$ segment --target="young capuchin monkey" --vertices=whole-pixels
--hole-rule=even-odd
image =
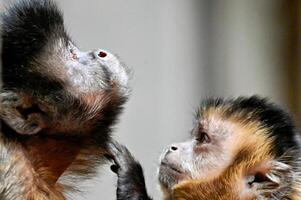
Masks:
[[[204,101],[197,113],[194,127],[191,134],[191,139],[184,142],[170,145],[163,153],[160,160],[159,173],[159,181],[163,190],[165,200],[289,200],[301,200],[301,182],[300,137],[288,113],[277,106],[256,96],[242,97],[235,99],[211,99]],[[117,200],[151,200],[146,191],[142,169],[140,165],[125,147],[115,142],[110,145],[115,164],[110,168],[118,174]]]
[[[69,190],[79,190],[75,187],[82,178],[88,178],[95,175],[96,167],[104,161],[111,130],[127,99],[129,90],[128,85],[128,73],[115,56],[108,52],[101,50],[83,52],[78,49],[65,31],[63,16],[53,1],[49,0],[19,0],[1,13],[1,54],[3,86],[0,91],[0,114],[1,120],[0,143],[0,200],[66,200],[64,193]]]

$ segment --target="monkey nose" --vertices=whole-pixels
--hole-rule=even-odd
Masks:
[[[107,55],[107,53],[103,51],[100,51],[98,54],[99,57],[101,58],[105,58]]]
[[[171,151],[174,151],[179,150],[177,149],[179,148],[174,145],[173,144],[170,148]]]

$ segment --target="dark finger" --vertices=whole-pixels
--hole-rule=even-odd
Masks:
[[[118,172],[119,167],[116,165],[111,165],[110,169],[112,169],[110,170],[117,174]]]

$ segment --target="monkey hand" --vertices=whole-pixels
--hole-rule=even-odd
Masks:
[[[108,157],[114,161],[114,163],[111,167],[111,170],[118,175],[120,175],[124,173],[128,170],[130,169],[126,169],[132,165],[139,165],[139,164],[134,158],[131,154],[129,150],[123,145],[120,144],[116,141],[111,141],[109,144],[109,151],[110,155]]]
[[[151,200],[147,193],[145,183],[144,177],[143,170],[139,162],[135,160],[135,159],[131,154],[129,150],[124,146],[115,141],[111,141],[109,145],[110,157],[113,159],[114,163],[111,167],[112,171],[117,174],[118,178],[117,185],[117,200]]]

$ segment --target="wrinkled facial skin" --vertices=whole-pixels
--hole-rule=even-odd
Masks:
[[[55,77],[59,77],[63,83],[65,91],[72,97],[74,101],[78,101],[78,103],[73,103],[72,107],[68,111],[75,111],[80,107],[84,112],[78,114],[78,111],[71,115],[67,112],[65,116],[60,114],[63,112],[56,112],[52,118],[55,124],[65,124],[75,122],[83,127],[91,127],[91,123],[95,123],[102,118],[101,113],[105,107],[113,101],[116,101],[116,104],[122,104],[128,93],[128,74],[127,70],[114,55],[107,51],[101,50],[86,52],[82,52],[70,42],[64,54],[65,58],[63,66],[65,68],[56,70],[65,72],[62,76],[54,74]],[[55,109],[50,108],[48,113]],[[86,126],[83,122],[87,121]],[[57,126],[55,131],[59,130]],[[72,127],[76,127],[75,123]]]
[[[60,104],[46,102],[46,113],[51,113],[50,121],[55,126],[55,131],[58,131],[60,124],[70,124],[70,127],[76,127],[79,131],[81,128],[85,131],[89,131],[85,128],[90,126],[97,120],[102,118],[101,113],[107,104],[116,103],[116,107],[124,103],[124,99],[127,98],[129,90],[128,87],[128,71],[113,54],[103,50],[92,51],[88,52],[82,52],[70,42],[65,51],[61,53],[64,59],[57,61],[59,63],[63,63],[56,70],[55,68],[47,74],[54,77],[54,79],[59,79],[58,81],[63,83],[65,94],[63,94],[64,98],[68,95],[67,102],[69,99],[72,103],[65,103],[63,108],[59,108]],[[53,109],[53,107],[47,108],[47,106],[53,104],[59,105],[57,109]],[[57,66],[51,63],[52,61],[47,62],[47,59],[45,65]],[[85,112],[78,114],[76,110],[84,110]],[[74,132],[74,130],[63,130],[63,132]],[[66,105],[71,105],[67,110]],[[61,50],[65,48],[57,48]],[[71,113],[74,109],[75,113]],[[65,112],[65,116],[61,114]],[[48,98],[53,100],[53,97]],[[78,127],[79,125],[83,127]]]
[[[70,77],[64,80],[64,76],[62,81],[66,81],[69,86],[74,89],[80,94],[82,93],[97,92],[100,90],[110,89],[111,84],[117,84],[121,94],[123,94],[127,92],[128,77],[126,69],[121,64],[117,58],[112,54],[106,51],[102,50],[92,51],[86,52],[82,52],[70,42],[65,56],[65,67],[66,65],[65,73],[66,77]]]
[[[167,189],[170,190],[173,186],[186,180],[195,179],[201,180],[206,179],[207,180],[219,175],[231,162],[233,151],[232,147],[235,146],[233,138],[234,134],[233,133],[234,129],[233,125],[229,122],[222,121],[217,118],[210,118],[208,119],[199,119],[194,129],[193,128],[191,139],[185,142],[173,144],[163,152],[160,159],[159,176],[159,180],[162,186]]]

